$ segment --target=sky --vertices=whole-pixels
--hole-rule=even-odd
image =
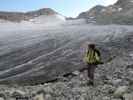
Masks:
[[[86,11],[93,7],[93,6],[98,5],[102,5],[107,6],[115,3],[118,0],[0,0],[0,11],[15,11],[19,12],[17,11],[25,12],[29,11],[36,10],[43,8],[51,8],[61,14],[68,17],[75,17],[80,13],[84,11]]]

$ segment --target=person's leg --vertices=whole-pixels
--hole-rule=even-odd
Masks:
[[[94,76],[96,65],[88,65],[88,76],[90,80],[90,85],[94,85]]]
[[[88,73],[87,72],[88,76],[89,80],[91,77],[91,66],[92,65],[88,64],[88,71],[87,69]]]

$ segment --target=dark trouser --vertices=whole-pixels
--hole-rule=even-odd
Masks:
[[[94,79],[94,76],[95,70],[97,66],[98,65],[92,64],[87,64],[88,68],[88,76],[91,82],[92,81],[93,83]]]

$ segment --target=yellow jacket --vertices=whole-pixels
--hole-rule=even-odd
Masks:
[[[84,59],[85,62],[89,64],[97,64],[101,62],[100,53],[98,50],[90,50],[92,49],[88,50],[88,52],[86,52]]]

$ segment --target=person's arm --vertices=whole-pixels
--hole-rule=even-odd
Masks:
[[[104,64],[101,59],[101,55],[99,50],[95,49],[96,54],[96,58],[98,62],[98,64]]]
[[[83,60],[84,64],[85,63],[87,62],[87,58],[89,53],[89,50],[87,50],[84,55]]]
[[[97,53],[100,58],[101,56],[101,54],[99,50],[97,49],[94,50],[97,52]]]

